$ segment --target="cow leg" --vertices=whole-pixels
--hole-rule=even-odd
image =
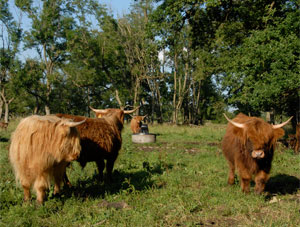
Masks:
[[[45,196],[45,191],[47,187],[47,184],[44,178],[42,177],[37,177],[39,178],[35,181],[34,188],[37,194],[37,200],[38,204],[42,204],[44,200]]]
[[[228,180],[228,184],[232,185],[234,184],[235,172],[235,167],[233,163],[229,163],[229,173]]]
[[[267,182],[269,178],[269,174],[267,174],[267,173],[263,171],[259,171],[255,178],[255,192],[258,194],[262,193],[264,191],[266,183]]]
[[[99,159],[101,160],[97,160],[96,162],[99,174],[99,180],[102,181],[103,181],[103,173],[105,166],[104,159]]]
[[[299,153],[300,140],[299,142],[300,138],[296,138],[296,144],[294,149],[294,153],[297,154]]]
[[[63,162],[61,163],[55,167],[55,170],[53,174],[54,176],[54,184],[55,182],[54,191],[54,195],[59,193],[60,192],[60,188],[61,184],[62,183],[64,178],[67,177],[66,174],[66,168],[69,163],[65,162]]]
[[[241,177],[241,187],[243,192],[245,193],[249,193],[250,189],[250,185],[251,177],[249,176],[245,176]]]
[[[242,191],[245,193],[249,193],[250,189],[251,174],[250,174],[249,170],[244,167],[244,166],[240,164],[238,168],[239,172],[239,173],[241,184]]]
[[[63,181],[64,185],[68,185],[69,189],[70,188],[72,187],[72,184],[71,184],[69,179],[68,178],[66,171],[66,168],[63,174]],[[71,164],[69,163],[66,165],[68,166]]]
[[[70,189],[72,186],[72,185],[69,180],[67,175],[65,171],[63,178],[63,181],[66,186],[67,184]]]
[[[107,159],[106,166],[107,179],[110,181],[112,181],[112,173],[114,165],[116,158],[117,157],[114,157]]]
[[[25,202],[30,200],[31,195],[30,194],[30,185],[28,184],[29,185],[22,184],[22,186],[24,193],[24,200]]]

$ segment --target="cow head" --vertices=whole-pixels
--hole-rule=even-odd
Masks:
[[[130,114],[136,111],[141,106],[134,108],[136,109],[130,110],[124,110],[115,108],[103,109],[95,109],[90,106],[90,109],[94,112],[95,112],[97,118],[108,117],[106,116],[116,115],[122,123],[123,125],[124,121],[124,114]]]
[[[133,119],[135,119],[140,128],[144,120],[147,116],[147,115],[143,116],[133,116]]]
[[[267,155],[268,151],[272,149],[276,141],[284,135],[284,130],[281,128],[285,125],[292,119],[292,117],[283,123],[276,125],[272,125],[267,123],[260,118],[254,117],[249,117],[245,115],[238,115],[234,121],[229,119],[224,113],[224,115],[228,122],[232,124],[234,128],[233,132],[239,139],[242,143],[245,148],[251,153],[252,158],[258,159],[262,159]]]
[[[85,119],[79,122],[73,122],[71,119],[61,118],[61,120],[58,124],[57,128],[57,132],[59,132],[60,136],[59,138],[66,138],[61,141],[65,141],[61,144],[62,155],[63,155],[61,158],[68,162],[74,161],[75,160],[79,158],[81,147],[80,145],[79,134],[76,128],[76,127],[82,124],[87,120]]]

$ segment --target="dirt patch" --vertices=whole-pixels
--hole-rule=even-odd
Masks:
[[[119,202],[109,202],[105,200],[102,201],[102,202],[98,204],[98,207],[103,208],[103,207],[106,208],[111,209],[109,208],[122,209],[129,209],[131,208],[127,203],[123,201]]]
[[[201,147],[205,146],[216,147],[220,148],[220,143],[216,142],[209,142],[207,143],[190,141],[188,142],[183,142],[173,143],[161,142],[158,144],[147,144],[140,146],[136,146],[137,151],[152,152],[156,151],[159,152],[163,151],[172,152],[176,150],[183,150],[185,153],[192,154],[192,155],[200,152],[207,151]],[[191,145],[195,145],[196,146],[191,146]]]
[[[228,217],[220,219],[221,218],[215,219],[209,219],[197,222],[195,222],[195,226],[239,226],[240,222],[237,220],[233,218],[226,218]]]
[[[201,149],[205,146],[214,147],[220,148],[220,143],[218,142],[209,142],[205,143],[196,141],[180,142],[176,143],[169,143],[164,141],[156,144],[149,144],[137,145],[136,148],[138,151],[151,152],[162,152],[160,151],[172,152],[177,150],[181,150],[185,152],[186,153],[193,155],[202,152],[206,151],[206,149]]]
[[[208,146],[212,146],[219,147],[220,145],[220,143],[212,142],[207,143]]]

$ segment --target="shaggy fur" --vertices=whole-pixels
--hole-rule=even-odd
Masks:
[[[133,133],[140,133],[141,129],[142,122],[146,116],[134,116],[131,121],[130,126]]]
[[[269,124],[259,118],[253,117],[249,117],[243,114],[240,114],[232,120],[239,123],[243,123],[247,126],[242,129],[237,127],[230,123],[228,123],[226,132],[222,142],[222,147],[223,153],[229,164],[229,172],[228,183],[233,185],[235,170],[236,168],[240,177],[242,192],[249,192],[252,175],[255,175],[255,192],[260,193],[264,190],[266,182],[269,178],[269,174],[271,169],[271,164],[277,139],[284,135],[284,130],[280,128],[275,129]],[[253,159],[253,152],[260,151],[262,156]]]
[[[99,177],[102,182],[103,178],[103,171],[106,165],[107,178],[111,180],[114,163],[117,158],[120,149],[122,144],[121,132],[123,128],[124,114],[122,110],[119,110],[110,114],[109,114],[102,118],[96,118],[96,119],[64,114],[55,114],[59,117],[70,118],[76,122],[81,120],[86,119],[85,123],[77,127],[80,134],[80,141],[82,149],[78,161],[83,168],[84,168],[88,161],[89,162],[95,161],[99,172]],[[106,160],[106,164],[105,166],[104,160]],[[68,181],[67,176],[66,179]]]
[[[124,122],[124,111],[122,109],[112,108],[107,108],[109,109],[105,109],[106,113],[102,113],[94,112],[96,116],[96,118],[101,118],[111,116],[116,116],[122,124],[123,126]]]
[[[54,194],[59,193],[66,166],[70,162],[78,158],[81,149],[79,135],[75,127],[70,127],[71,119],[62,119],[55,116],[40,116],[35,115],[22,119],[21,121],[12,135],[11,139],[11,143],[9,151],[9,158],[14,170],[17,182],[19,181],[24,191],[24,200],[26,201],[30,199],[30,189],[32,185],[37,194],[37,199],[38,203],[43,203],[45,195],[45,190],[49,188],[51,179],[54,180],[55,185]]]

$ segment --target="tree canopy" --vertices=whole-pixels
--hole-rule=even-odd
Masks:
[[[0,116],[2,117],[2,107],[12,115],[21,115],[34,113],[45,114],[60,112],[90,116],[89,105],[98,108],[129,108],[140,106],[140,114],[149,114],[151,121],[196,124],[200,124],[207,120],[221,120],[223,111],[234,110],[252,115],[259,115],[265,111],[274,111],[278,114],[295,116],[294,123],[299,119],[300,105],[300,87],[299,36],[300,20],[299,1],[274,0],[244,1],[214,0],[199,1],[191,0],[133,0],[129,13],[118,17],[108,10],[106,6],[95,0],[82,1],[72,0],[44,0],[40,1],[22,0],[15,0],[9,8],[9,0],[0,0],[1,41],[0,52],[1,83]],[[15,7],[17,12],[29,22],[30,26],[25,26],[18,19],[18,15],[11,13],[11,7]],[[23,51],[31,51],[32,56],[24,58]]]

